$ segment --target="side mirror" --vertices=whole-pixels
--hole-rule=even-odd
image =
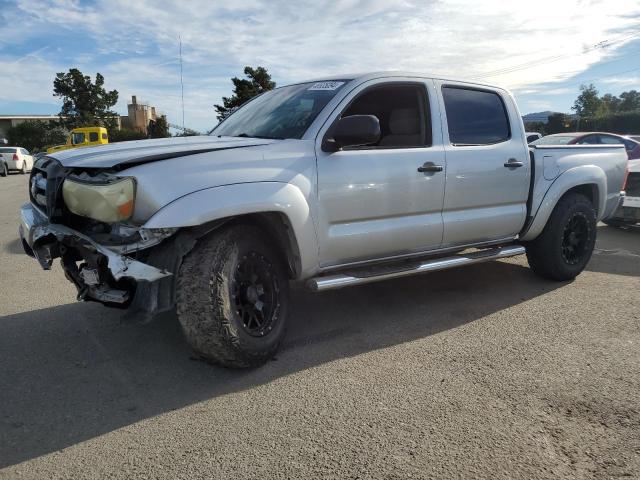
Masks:
[[[373,144],[379,141],[381,134],[380,124],[378,118],[373,115],[354,115],[341,118],[334,126],[328,137],[323,143],[322,149],[325,151],[336,151],[342,148],[352,146],[361,146]]]

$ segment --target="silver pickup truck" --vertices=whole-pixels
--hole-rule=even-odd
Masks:
[[[608,218],[621,202],[627,157],[623,146],[528,147],[520,114],[510,92],[489,85],[396,72],[341,76],[282,87],[256,97],[224,120],[207,136],[129,142],[57,152],[37,160],[30,177],[30,202],[22,207],[20,233],[25,250],[47,270],[59,256],[67,278],[77,286],[79,300],[92,300],[129,309],[132,316],[143,320],[174,307],[188,342],[201,356],[229,367],[260,365],[274,354],[284,335],[289,309],[289,280],[304,281],[310,289],[320,291],[525,254],[532,269],[543,277],[559,281],[572,279],[583,270],[593,252],[597,221]]]

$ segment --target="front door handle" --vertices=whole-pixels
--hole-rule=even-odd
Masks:
[[[504,163],[504,167],[511,168],[518,168],[524,166],[524,163],[520,161],[518,161],[514,158],[510,158],[507,162]]]
[[[437,165],[432,162],[427,162],[422,165],[423,166],[418,167],[417,171],[423,173],[439,172],[443,171],[443,166],[441,165]]]

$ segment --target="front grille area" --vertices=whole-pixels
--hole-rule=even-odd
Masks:
[[[44,157],[35,163],[32,169],[29,182],[29,195],[31,202],[37,206],[51,219],[62,214],[62,206],[60,196],[60,188],[66,175],[66,171],[59,162],[49,157]]]
[[[640,172],[631,172],[628,176],[625,188],[626,196],[640,197]]]

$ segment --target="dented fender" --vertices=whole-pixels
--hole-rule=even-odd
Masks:
[[[177,228],[199,226],[217,220],[248,214],[275,212],[284,214],[291,226],[299,250],[301,277],[311,276],[317,272],[318,264],[318,243],[311,208],[305,196],[299,188],[292,184],[280,182],[252,182],[218,186],[197,191],[179,198],[160,209],[144,224],[142,228]]]

